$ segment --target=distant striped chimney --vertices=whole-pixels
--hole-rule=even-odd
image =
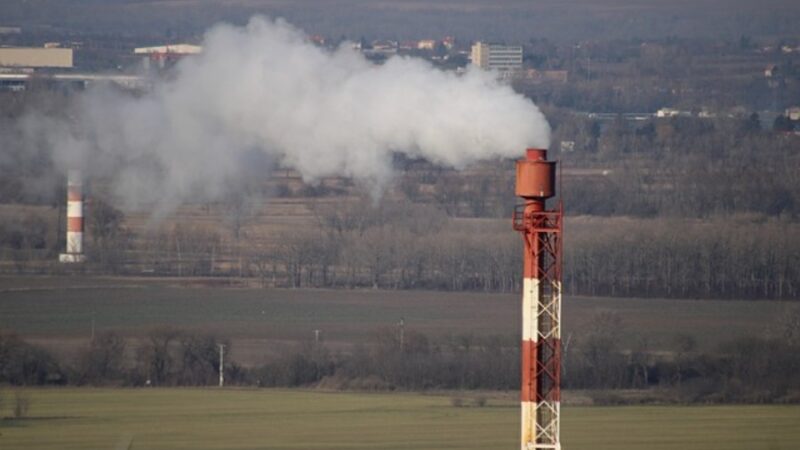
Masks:
[[[86,261],[83,252],[84,225],[83,188],[82,174],[80,170],[69,170],[67,181],[67,203],[66,252],[61,254],[59,258],[60,262],[65,263],[73,263]]]

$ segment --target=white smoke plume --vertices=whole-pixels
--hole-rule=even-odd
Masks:
[[[135,204],[154,202],[171,206],[190,196],[218,194],[226,181],[235,178],[253,152],[269,156],[284,166],[296,168],[308,182],[331,175],[350,176],[379,192],[391,177],[392,153],[399,152],[458,169],[481,159],[521,156],[526,146],[548,147],[550,126],[535,105],[484,71],[470,70],[461,75],[439,70],[423,60],[396,56],[377,66],[346,45],[333,52],[313,46],[302,32],[283,21],[256,17],[243,27],[217,25],[204,38],[202,54],[183,59],[170,79],[157,82],[152,90],[140,96],[123,95],[110,89],[94,89],[82,94],[69,122],[32,116],[25,123],[27,134],[45,140],[62,166],[82,166],[91,173],[114,167],[115,192]]]

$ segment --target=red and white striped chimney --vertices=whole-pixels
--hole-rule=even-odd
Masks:
[[[521,450],[560,450],[560,391],[561,345],[561,281],[563,209],[559,201],[558,209],[550,210],[546,209],[546,201],[555,195],[555,162],[548,161],[546,150],[530,148],[526,152],[526,158],[517,161],[516,195],[524,199],[524,203],[518,206],[514,213],[513,226],[523,236],[524,250],[522,328],[521,445]]]
[[[83,187],[82,174],[80,170],[69,170],[67,182],[67,213],[66,252],[61,254],[59,258],[60,262],[66,263],[85,262],[85,256],[83,253],[83,242],[84,226]]]

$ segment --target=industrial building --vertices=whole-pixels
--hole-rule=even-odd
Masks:
[[[0,47],[0,67],[25,68],[73,68],[73,51],[71,48],[45,47]]]
[[[159,68],[164,68],[186,56],[198,54],[204,49],[200,46],[189,44],[173,44],[168,45],[134,48],[134,54],[144,56],[145,67],[149,67],[152,62]]]
[[[511,46],[495,44],[490,44],[481,42],[477,42],[472,46],[471,53],[471,58],[472,64],[485,70],[494,70],[503,72],[512,71],[517,71],[522,69],[523,52],[522,46]]]
[[[149,89],[153,82],[144,76],[121,74],[67,73],[58,73],[36,74],[28,72],[0,73],[0,91],[25,91],[32,81],[36,80],[52,89],[68,88],[81,90],[92,84],[107,83],[113,83],[123,88],[130,89]]]
[[[198,54],[202,52],[202,47],[200,46],[189,44],[174,44],[168,45],[134,48],[134,54],[145,55],[164,55],[168,54],[179,55]]]

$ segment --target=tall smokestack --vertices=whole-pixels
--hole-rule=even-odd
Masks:
[[[67,181],[67,213],[66,252],[61,254],[59,258],[60,262],[65,263],[73,263],[86,261],[83,252],[83,235],[84,231],[83,204],[83,187],[82,174],[80,170],[69,170]]]
[[[545,449],[561,449],[560,434],[561,292],[562,235],[563,211],[560,203],[557,210],[546,210],[546,201],[555,195],[556,163],[547,160],[546,149],[527,149],[525,158],[516,162],[516,195],[524,199],[524,203],[515,209],[513,220],[514,229],[521,232],[524,244],[524,258],[522,322],[521,450]]]

